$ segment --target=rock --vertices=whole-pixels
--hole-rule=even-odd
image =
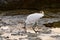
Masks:
[[[21,35],[21,36],[25,35],[25,30],[23,29],[15,29],[13,30],[11,35]]]
[[[9,27],[11,26],[2,26],[1,29],[4,33],[5,32],[9,33],[10,32],[10,28]]]
[[[47,36],[42,36],[38,37],[41,38],[43,40],[55,40],[57,39]]]
[[[58,35],[53,35],[50,37],[56,38],[60,37],[60,35],[56,34]]]
[[[19,35],[19,30],[15,29],[13,30],[11,35]]]
[[[42,30],[41,33],[48,34],[52,33],[51,32],[50,28],[46,27],[47,28],[42,28],[43,32]]]
[[[11,36],[11,32],[10,34],[8,33],[3,33],[5,34],[1,35],[2,37],[6,38]]]
[[[50,32],[56,34],[54,33],[59,34],[60,34],[60,28],[52,28],[51,31],[53,32]]]
[[[13,35],[8,38],[10,39],[15,39],[19,40],[19,38],[26,38],[27,36],[28,35],[23,36],[17,35],[19,36],[13,36]]]
[[[58,35],[53,35],[50,37],[55,38],[57,39],[55,40],[60,40],[60,35],[56,34]]]
[[[3,38],[4,37],[0,36],[0,40],[3,40]]]
[[[0,27],[0,35],[4,34],[4,33],[3,29],[2,31]]]
[[[28,37],[37,37],[37,34],[33,33],[28,33],[28,35],[27,33]]]
[[[35,37],[31,38],[33,37],[27,39],[32,40],[43,40],[41,39],[36,37],[34,38]]]
[[[28,40],[30,39],[23,38],[19,38],[19,40]]]
[[[35,30],[38,34],[42,33],[46,34],[50,34],[51,32],[50,28],[48,27],[43,26],[45,25],[38,25],[35,29]]]
[[[4,30],[8,30],[10,28],[7,26],[2,26],[1,29]]]

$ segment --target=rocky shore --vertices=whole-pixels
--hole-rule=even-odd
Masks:
[[[38,22],[38,27],[37,25],[35,29],[37,32],[36,34],[31,27],[29,29],[28,27],[26,31],[28,32],[26,34],[25,29],[21,28],[24,27],[24,21],[26,20],[26,16],[22,15],[17,15],[15,16],[0,16],[0,40],[60,40],[60,28],[53,28],[47,27],[44,25],[42,24],[46,24],[55,22],[59,22],[60,20],[60,18],[44,18],[40,19],[39,24]]]

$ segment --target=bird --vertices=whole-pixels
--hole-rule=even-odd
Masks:
[[[27,25],[33,24],[32,25],[34,26],[32,27],[35,32],[34,28],[36,27],[36,26],[38,22],[38,20],[44,16],[44,11],[40,11],[40,13],[33,13],[27,16],[26,20],[25,21],[24,27],[26,30]]]

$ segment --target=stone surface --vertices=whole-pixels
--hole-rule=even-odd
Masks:
[[[2,22],[0,22],[2,25],[0,25],[0,35],[2,37],[1,39],[3,38],[3,40],[59,40],[60,39],[60,28],[49,28],[49,27],[46,27],[42,24],[47,22],[47,23],[50,23],[50,21],[52,21],[52,22],[57,22],[57,21],[60,21],[60,19],[59,18],[52,18],[52,19],[51,18],[49,19],[50,20],[46,19],[46,20],[41,20],[42,22],[41,22],[41,25],[38,24],[35,28],[35,31],[37,31],[38,33],[35,33],[31,26],[29,25],[30,27],[27,26],[27,29],[26,30],[23,28],[24,27],[24,21],[25,21],[25,18],[21,18],[20,16],[17,15],[17,17],[16,16],[9,16],[7,17],[7,16],[3,16],[3,17],[1,17],[2,20],[1,20]],[[25,31],[28,31],[28,32],[25,32]],[[49,22],[47,22],[48,20]],[[45,19],[45,18],[42,18]],[[22,20],[22,19],[24,19]],[[54,19],[56,19],[54,20]],[[58,20],[56,21],[56,20]],[[4,22],[2,23],[2,22]],[[3,23],[5,23],[3,24]],[[4,25],[4,24],[6,24]],[[25,16],[26,17],[26,16]],[[21,18],[21,19],[20,18]],[[50,19],[51,19],[51,20]],[[53,19],[53,20],[52,20]],[[59,20],[58,19],[59,19]]]

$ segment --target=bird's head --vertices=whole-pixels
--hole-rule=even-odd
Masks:
[[[44,14],[44,11],[40,11],[40,13]]]
[[[44,11],[40,11],[41,14],[40,14],[42,18],[44,15]]]

